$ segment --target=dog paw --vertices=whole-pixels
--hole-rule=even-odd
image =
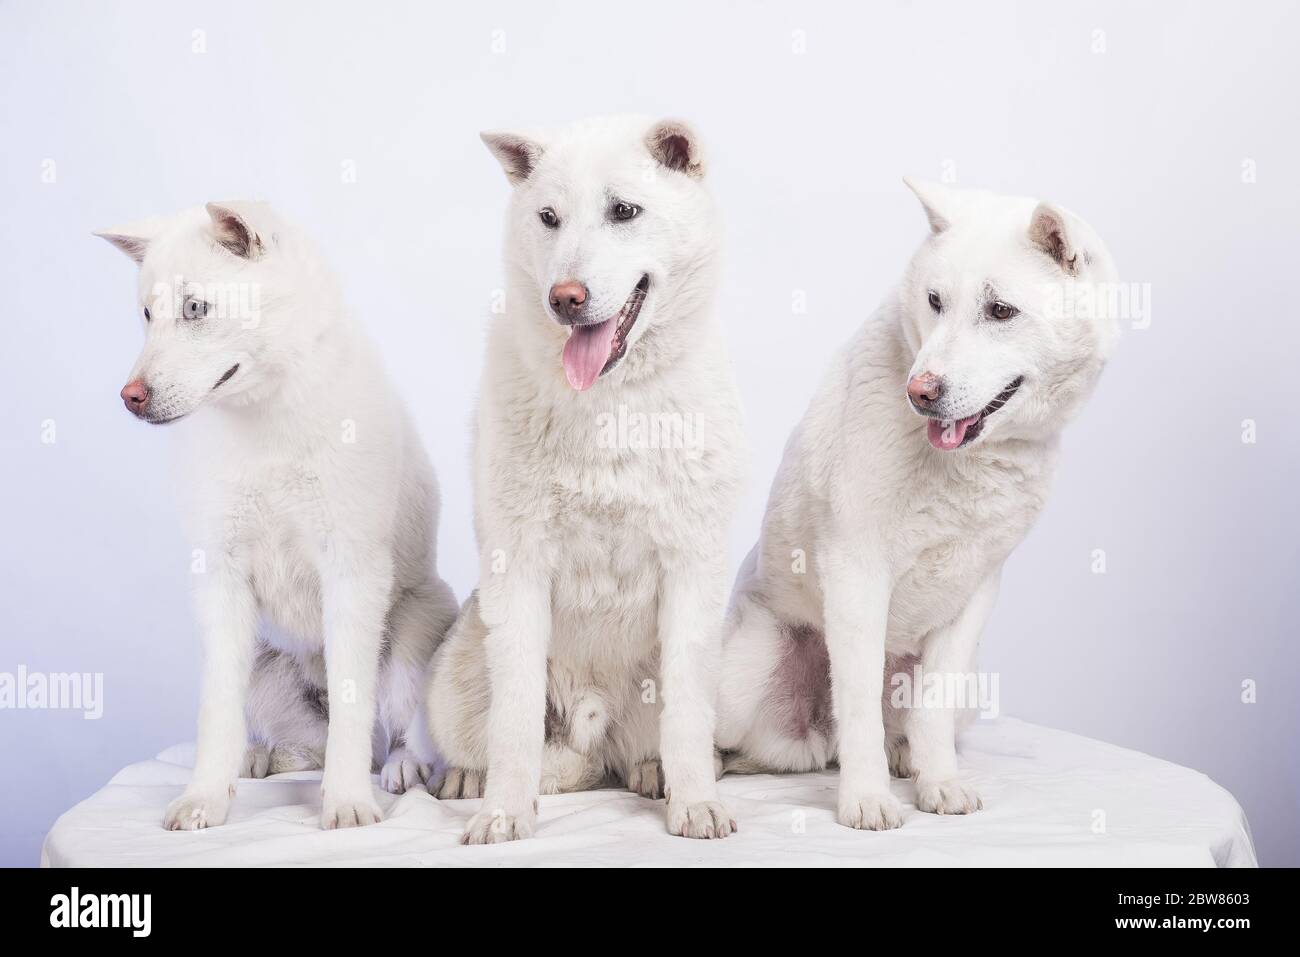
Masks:
[[[703,801],[689,804],[682,802],[669,801],[667,808],[667,824],[669,832],[674,835],[698,839],[707,839],[724,838],[738,830],[736,822],[724,806],[716,801]]]
[[[266,777],[269,772],[271,757],[271,752],[265,745],[258,743],[247,746],[238,776],[242,778],[251,778],[258,779]]]
[[[656,800],[663,797],[665,793],[664,780],[661,762],[657,759],[651,759],[633,766],[628,776],[627,783],[628,789],[644,797]]]
[[[853,828],[878,831],[901,827],[903,822],[901,804],[890,792],[854,792],[841,789],[838,802],[837,820],[842,825]]]
[[[383,815],[368,787],[366,791],[359,794],[340,793],[334,797],[334,792],[322,791],[322,804],[321,827],[328,830],[364,826],[383,821]]]
[[[983,807],[981,798],[973,787],[956,779],[950,779],[945,781],[931,782],[917,780],[917,807],[923,811],[944,815],[973,813]]]
[[[455,767],[447,767],[441,780],[434,779],[429,782],[429,791],[440,800],[473,799],[482,798],[486,775],[485,771]]]
[[[461,840],[463,845],[492,844],[525,839],[532,837],[535,829],[536,813],[518,814],[510,814],[499,808],[495,809],[484,808],[470,818]]]
[[[400,794],[415,788],[426,786],[430,778],[431,770],[429,766],[418,761],[411,751],[404,749],[398,749],[391,753],[380,771],[380,783],[383,789],[389,793]]]
[[[914,772],[911,763],[910,745],[905,737],[894,741],[889,742],[887,746],[887,754],[890,773],[893,777],[903,779],[911,778]]]
[[[163,825],[166,830],[199,830],[224,824],[230,806],[233,788],[224,791],[207,794],[186,792],[170,803],[165,812]]]

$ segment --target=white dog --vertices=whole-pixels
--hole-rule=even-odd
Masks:
[[[591,787],[609,777],[649,797],[667,796],[668,830],[692,837],[725,837],[735,825],[717,797],[712,744],[716,665],[726,597],[726,532],[738,491],[743,453],[738,402],[712,302],[719,241],[698,138],[681,122],[624,117],[583,122],[546,137],[493,132],[482,137],[515,185],[508,220],[506,309],[491,330],[479,401],[474,464],[480,584],[436,656],[427,704],[432,738],[451,766],[438,792],[441,797],[484,797],[482,808],[468,823],[464,841],[482,844],[530,836],[535,827],[538,793]]]
[[[227,816],[237,777],[324,766],[322,827],[363,825],[382,819],[370,779],[373,753],[382,765],[382,785],[394,792],[421,784],[427,774],[402,739],[417,706],[432,651],[456,614],[455,598],[434,572],[438,491],[425,452],[365,336],[343,311],[338,290],[310,244],[260,203],[232,202],[101,234],[140,265],[139,302],[147,340],[121,396],[130,412],[151,423],[171,422],[197,412],[184,434],[182,489],[194,527],[197,605],[205,651],[196,763],[190,786],[166,810],[164,825],[171,830],[219,826]]]
[[[851,828],[886,829],[901,825],[900,805],[889,791],[889,771],[915,778],[918,808],[939,813],[969,813],[981,806],[976,791],[959,779],[955,749],[956,718],[970,714],[949,704],[898,711],[883,700],[886,673],[970,674],[981,631],[995,600],[1001,565],[1035,520],[1047,497],[1059,432],[1090,392],[1117,335],[1117,322],[1094,307],[1115,272],[1103,243],[1083,221],[1054,205],[935,185],[912,185],[927,211],[933,233],[914,257],[900,287],[838,355],[786,450],[771,492],[760,540],[740,572],[729,618],[719,702],[718,742],[735,770],[812,770],[839,758],[838,820]]]

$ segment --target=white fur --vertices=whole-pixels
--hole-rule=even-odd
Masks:
[[[788,446],[771,492],[760,539],[738,577],[725,641],[717,736],[730,768],[809,771],[838,757],[841,772],[837,817],[847,826],[880,830],[902,824],[900,804],[888,791],[889,767],[915,777],[920,809],[964,814],[981,806],[977,793],[958,777],[954,739],[959,716],[950,708],[915,708],[900,714],[887,703],[887,675],[919,663],[927,673],[970,673],[981,631],[996,596],[1000,567],[1037,517],[1047,495],[1060,430],[1090,392],[1116,336],[1115,319],[1087,308],[1096,284],[1115,280],[1107,249],[1085,223],[1061,209],[1031,201],[933,185],[916,185],[934,232],[915,255],[900,286],[837,356]],[[1018,376],[1024,383],[968,446],[943,452],[926,440],[927,421],[912,410],[904,391],[909,378],[929,371],[946,379],[938,417],[957,420],[979,412]],[[1021,314],[997,323],[986,312],[990,298],[1016,305]],[[941,298],[939,315],[928,302],[931,290]]]
[[[382,782],[393,791],[420,784],[428,772],[401,739],[418,705],[421,682],[434,647],[455,615],[454,597],[435,573],[438,488],[419,440],[363,332],[344,312],[334,282],[309,243],[261,203],[224,203],[103,235],[140,264],[140,310],[149,309],[145,345],[130,377],[150,386],[149,421],[194,417],[182,423],[181,490],[196,552],[196,599],[205,651],[195,770],[189,787],[166,811],[164,826],[177,830],[219,825],[226,819],[237,776],[324,766],[322,827],[343,827],[381,819],[370,780],[373,756],[383,763]],[[206,318],[187,318],[189,301],[210,303]]]
[[[668,830],[693,837],[725,837],[735,826],[717,797],[712,750],[716,662],[724,610],[726,533],[741,476],[742,438],[737,397],[712,304],[719,243],[713,206],[702,184],[703,160],[695,134],[682,124],[623,117],[583,122],[551,135],[484,134],[515,186],[506,231],[507,309],[492,327],[480,392],[474,460],[476,522],[480,552],[480,584],[437,654],[427,702],[433,740],[452,767],[438,792],[444,797],[476,797],[486,780],[482,810],[470,820],[464,840],[476,844],[529,836],[534,831],[538,792],[592,787],[608,776],[651,797],[668,789]],[[551,284],[573,278],[586,283],[594,316],[616,315],[644,274],[650,277],[649,293],[628,339],[626,357],[582,393],[571,389],[560,361],[567,334],[546,303]],[[621,407],[633,414],[702,417],[702,435],[687,448],[639,448],[632,442],[602,442],[602,429]],[[611,222],[608,209],[616,198],[643,207],[631,222]],[[537,214],[549,206],[562,224],[548,230]]]

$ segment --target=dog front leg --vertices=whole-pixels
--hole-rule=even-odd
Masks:
[[[720,557],[707,563],[666,569],[662,582],[658,620],[663,706],[660,722],[660,752],[665,782],[668,828],[671,834],[695,838],[724,838],[736,830],[736,823],[718,798],[713,759],[717,665],[719,660],[725,588],[725,563]]]
[[[833,709],[837,725],[840,774],[837,817],[841,824],[858,829],[885,830],[902,825],[901,805],[890,791],[881,707],[886,635],[891,585],[884,564],[863,561],[846,550],[828,550],[822,570],[826,641],[830,662]]]
[[[214,569],[198,588],[196,602],[204,650],[195,767],[189,784],[181,796],[169,804],[164,817],[164,827],[169,830],[191,830],[220,825],[225,821],[247,745],[245,709],[252,668],[257,624],[257,606],[246,576],[234,568]]]
[[[370,778],[372,755],[372,738],[376,717],[376,688],[385,621],[392,589],[392,567],[390,557],[357,553],[336,545],[321,581],[329,717],[322,791],[321,828],[330,829],[367,825],[383,819]]]
[[[917,787],[917,805],[921,810],[941,814],[965,814],[978,810],[982,803],[975,789],[959,779],[956,757],[955,734],[956,709],[946,701],[936,706],[923,706],[910,709],[904,719],[912,772]],[[978,587],[966,607],[952,623],[931,633],[923,646],[921,658],[922,679],[944,680],[946,687],[955,687],[954,682],[965,682],[979,639],[997,597],[1000,574],[996,571]],[[922,694],[922,703],[929,696]]]
[[[544,746],[548,649],[552,620],[550,581],[539,563],[520,558],[511,563],[512,570],[501,572],[487,570],[480,591],[480,612],[487,629],[485,648],[491,695],[488,722],[488,770],[481,809],[468,821],[462,842],[466,844],[498,843],[532,836],[536,823]]]

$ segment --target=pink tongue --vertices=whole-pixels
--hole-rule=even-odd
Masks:
[[[617,327],[617,315],[602,323],[575,328],[566,342],[563,353],[563,363],[569,384],[577,391],[584,391],[594,383],[610,357],[612,343]]]
[[[937,449],[948,451],[958,448],[963,441],[967,428],[980,418],[978,414],[967,418],[953,421],[947,420],[931,419],[928,423],[928,431],[927,435],[931,445]]]

